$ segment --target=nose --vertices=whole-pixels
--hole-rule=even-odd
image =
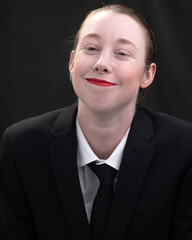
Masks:
[[[111,71],[111,61],[109,57],[106,53],[104,53],[100,55],[97,61],[93,67],[93,70],[98,73],[100,74],[105,73],[110,73]]]

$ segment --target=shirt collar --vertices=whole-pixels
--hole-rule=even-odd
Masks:
[[[92,150],[87,141],[81,129],[79,124],[78,117],[76,119],[77,138],[78,142],[77,155],[78,155],[77,160],[77,164],[78,168],[82,167],[89,164],[91,162],[96,161],[97,164],[100,164],[105,163],[109,165],[117,170],[119,170],[123,154],[124,149],[127,139],[130,129],[130,127],[127,131],[122,139],[113,152],[108,159],[104,160],[98,158]]]

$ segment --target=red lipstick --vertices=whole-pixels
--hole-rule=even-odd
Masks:
[[[103,86],[107,87],[116,85],[117,84],[111,83],[109,82],[104,80],[92,78],[87,78],[86,80],[90,83],[96,85]]]

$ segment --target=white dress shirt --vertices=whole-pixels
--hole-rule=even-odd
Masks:
[[[96,163],[100,164],[105,163],[109,165],[117,170],[119,170],[122,158],[123,152],[127,139],[130,128],[129,128],[124,136],[118,145],[108,159],[104,160],[98,158],[94,153],[88,143],[81,129],[77,118],[76,122],[77,136],[78,143],[77,154],[77,163],[80,182],[82,192],[84,200],[85,207],[89,223],[90,221],[91,213],[93,202],[99,186],[99,181],[97,177],[91,170],[87,165],[91,162],[96,161]]]

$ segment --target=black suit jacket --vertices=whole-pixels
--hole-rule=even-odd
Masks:
[[[1,224],[0,239],[5,239],[4,233],[8,240],[16,239],[23,240],[69,240],[90,240],[89,225],[87,219],[79,181],[76,156],[77,152],[77,143],[75,122],[77,109],[76,104],[70,107],[55,111],[23,121],[12,126],[5,132],[1,154],[0,167],[1,207],[0,220]],[[106,233],[106,240],[192,240],[192,126],[188,123],[166,115],[157,113],[138,107],[130,131],[119,172],[113,203]]]

